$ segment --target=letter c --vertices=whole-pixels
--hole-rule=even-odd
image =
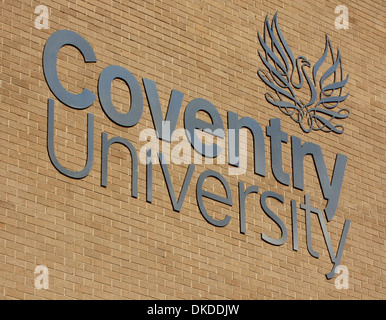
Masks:
[[[61,102],[70,107],[76,109],[85,109],[92,105],[96,98],[95,94],[86,88],[79,94],[74,94],[67,91],[60,82],[57,72],[57,59],[59,51],[64,45],[70,45],[78,49],[83,56],[85,62],[88,63],[97,61],[94,51],[88,42],[81,36],[73,31],[65,30],[59,30],[52,34],[47,41],[43,53],[43,69],[47,84],[52,92]]]

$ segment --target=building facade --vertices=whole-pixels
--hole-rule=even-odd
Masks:
[[[385,236],[385,105],[386,100],[384,43],[386,7],[384,1],[254,1],[159,0],[141,1],[67,1],[1,0],[0,135],[0,298],[5,299],[386,299]]]

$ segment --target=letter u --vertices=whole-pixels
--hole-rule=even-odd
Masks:
[[[94,159],[94,115],[89,113],[87,116],[87,157],[86,164],[83,170],[79,171],[72,171],[67,169],[60,164],[56,157],[54,147],[54,100],[48,98],[48,121],[47,140],[47,144],[49,157],[52,163],[57,170],[61,173],[71,178],[77,179],[81,179],[87,176],[90,172],[92,168]]]

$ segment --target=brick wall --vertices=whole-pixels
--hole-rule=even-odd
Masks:
[[[37,1],[30,0],[12,1],[0,0],[0,42],[0,297],[4,299],[143,299],[147,298],[164,299],[385,299],[385,137],[384,31],[385,5],[382,0],[353,2],[345,1],[169,1]],[[272,118],[280,118],[283,132],[321,146],[328,171],[331,177],[336,156],[339,152],[348,158],[337,214],[327,227],[336,253],[345,220],[352,220],[341,262],[349,271],[349,288],[337,290],[334,279],[328,281],[325,276],[333,267],[317,218],[312,218],[313,249],[321,254],[317,260],[307,250],[304,211],[298,209],[299,250],[293,251],[291,224],[291,199],[303,204],[305,194],[310,195],[312,205],[324,209],[325,203],[311,158],[305,161],[305,191],[300,191],[292,186],[291,141],[283,145],[283,170],[291,175],[290,186],[279,184],[272,175],[269,138],[265,137],[267,175],[263,177],[253,174],[252,140],[248,141],[248,169],[244,175],[228,175],[229,164],[197,164],[181,212],[174,212],[160,165],[154,164],[152,204],[146,201],[146,165],[139,163],[138,198],[131,197],[131,168],[127,150],[118,144],[110,148],[107,187],[101,186],[101,133],[129,140],[139,153],[147,141],[140,141],[141,131],[154,127],[141,78],[155,80],[164,114],[173,88],[185,95],[176,128],[184,128],[183,114],[188,103],[195,98],[205,98],[217,107],[226,127],[227,110],[255,119],[265,129]],[[265,15],[277,12],[282,31],[295,56],[305,56],[313,65],[324,51],[326,32],[335,50],[340,47],[344,71],[350,78],[345,90],[351,94],[343,104],[352,112],[343,122],[346,131],[340,135],[322,132],[304,133],[297,124],[264,99],[267,88],[257,75],[257,69],[263,66],[257,52],[261,49],[256,33],[263,33]],[[60,103],[50,91],[43,74],[42,59],[44,45],[51,34],[60,29],[72,30],[86,39],[95,51],[97,62],[85,64],[80,53],[75,48],[67,46],[61,49],[58,58],[58,75],[63,85],[69,92],[80,93],[84,87],[97,94],[98,79],[103,69],[110,65],[119,65],[129,70],[140,83],[144,97],[144,112],[138,125],[125,129],[110,121],[97,99],[87,110],[75,110]],[[210,169],[221,173],[229,183],[233,198],[233,207],[206,199],[205,206],[213,217],[220,220],[227,214],[232,219],[223,229],[206,222],[197,207],[196,184],[200,174]],[[94,114],[95,157],[92,172],[85,179],[75,180],[60,174],[51,163],[47,150],[47,100],[55,99],[55,152],[61,164],[71,170],[81,170],[86,160],[87,148],[87,113]],[[273,246],[261,239],[262,232],[273,238],[280,238],[280,229],[262,210],[259,199],[264,191],[272,191],[284,196],[284,203],[272,200],[268,204],[288,228],[288,239],[282,246]],[[259,194],[249,194],[246,203],[246,234],[239,233],[238,182],[259,187]],[[120,112],[128,112],[130,95],[125,84],[118,80],[112,84],[113,103]],[[172,163],[167,166],[178,198],[189,165]],[[348,30],[336,30],[334,7],[347,4],[350,24]],[[35,29],[35,7],[42,4],[49,8],[49,29]],[[35,268],[43,264],[49,269],[49,290],[35,288]],[[221,185],[208,181],[205,188],[221,195]]]

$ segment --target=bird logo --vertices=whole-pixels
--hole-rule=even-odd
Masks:
[[[326,34],[326,41],[324,53],[314,65],[311,73],[311,64],[303,55],[295,58],[278,25],[277,11],[270,24],[268,14],[265,19],[263,35],[258,34],[258,38],[263,50],[259,56],[266,69],[258,69],[258,76],[271,90],[265,94],[266,101],[277,107],[285,114],[298,123],[303,131],[307,133],[313,131],[333,132],[339,134],[344,133],[344,126],[337,122],[348,117],[350,113],[349,109],[338,107],[350,94],[343,95],[343,89],[348,81],[348,74],[344,79],[341,55],[339,49],[334,53],[329,37]],[[310,91],[305,94],[303,89],[308,87]]]

